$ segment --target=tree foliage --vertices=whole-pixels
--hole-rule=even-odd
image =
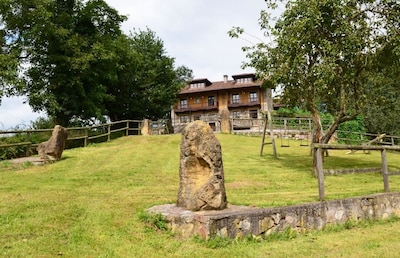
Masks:
[[[394,38],[392,42],[388,42],[383,48],[378,51],[371,68],[375,75],[369,82],[368,86],[371,95],[376,96],[363,108],[363,115],[365,119],[365,125],[368,131],[372,133],[385,133],[389,135],[400,135],[400,97],[400,75],[399,71],[400,63],[399,53],[400,47],[400,42],[398,38]]]
[[[103,0],[12,0],[0,0],[0,25],[2,29],[0,37],[1,48],[0,57],[0,97],[4,94],[21,94],[26,96],[31,107],[36,111],[44,111],[59,124],[66,126],[73,120],[86,121],[93,119],[104,120],[107,115],[112,119],[140,119],[144,117],[155,118],[162,117],[176,99],[176,93],[180,88],[185,75],[180,72],[184,69],[190,77],[191,70],[184,68],[175,68],[173,58],[167,56],[163,47],[163,42],[150,30],[127,36],[121,31],[121,24],[126,18],[111,7]]]
[[[280,85],[283,89],[283,98],[286,103],[293,106],[302,104],[310,110],[313,116],[314,124],[314,142],[326,143],[341,123],[354,119],[375,96],[371,93],[370,80],[376,78],[374,89],[382,88],[382,83],[376,76],[375,70],[371,69],[373,63],[382,69],[385,65],[375,61],[377,53],[399,38],[398,29],[400,17],[400,4],[395,1],[349,0],[299,0],[295,1],[266,1],[270,10],[285,3],[285,10],[275,23],[271,23],[271,12],[265,11],[261,12],[260,24],[266,36],[272,37],[272,41],[244,48],[250,61],[246,64],[255,68],[259,74],[273,85]],[[326,104],[328,111],[335,115],[335,120],[323,135],[318,108],[322,103]],[[244,31],[239,28],[234,28],[229,32],[232,37],[239,37]],[[397,49],[386,53],[392,57],[399,53]]]
[[[136,118],[144,118],[155,119],[162,118],[170,109],[177,99],[177,95],[187,80],[192,77],[192,71],[184,66],[174,68],[174,59],[166,54],[163,41],[152,31],[148,29],[144,31],[135,31],[129,36],[124,36],[119,39],[118,46],[118,63],[116,72],[119,79],[115,81],[113,86],[108,89],[110,94],[116,101],[111,101],[107,103],[106,107],[109,117],[114,121],[123,119]]]

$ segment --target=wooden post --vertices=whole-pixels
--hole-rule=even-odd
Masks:
[[[87,126],[84,130],[85,135],[84,142],[84,146],[85,148],[88,144],[88,130]]]
[[[261,147],[260,152],[260,156],[264,155],[263,154],[263,151],[265,143],[265,136],[267,125],[267,119],[264,119],[264,125],[262,139]]]
[[[25,152],[26,157],[29,157],[30,155],[31,144],[27,144],[26,149],[26,154]],[[27,132],[26,142],[30,142],[30,132]]]
[[[384,148],[382,151],[381,149],[382,166],[382,173],[384,184],[384,192],[389,192],[389,176],[387,162],[386,155],[386,151]]]
[[[268,124],[270,136],[271,138],[271,142],[273,153],[274,159],[277,159],[277,154],[272,124],[272,118],[271,111],[273,107],[272,93],[272,89],[268,88],[267,90],[266,88],[266,103],[267,115],[264,119],[264,128],[263,132],[261,149],[260,154],[261,155],[263,154],[263,150],[265,143],[265,135],[267,127],[267,123]]]
[[[129,136],[129,120],[127,120],[126,125],[126,136]]]
[[[316,167],[318,178],[319,197],[320,201],[324,201],[325,199],[324,180],[323,164],[322,155],[322,148],[319,147],[314,149],[314,151],[316,152],[315,156],[316,160]]]
[[[276,149],[275,140],[272,128],[272,117],[270,109],[269,108],[267,114],[268,118],[269,130],[270,134],[272,147],[274,159],[277,159],[277,153]]]
[[[108,124],[108,132],[107,133],[108,137],[108,141],[110,141],[111,131],[111,124]]]

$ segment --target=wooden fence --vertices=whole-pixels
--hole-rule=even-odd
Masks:
[[[381,173],[383,178],[384,186],[384,192],[389,192],[389,174],[386,156],[386,151],[389,150],[400,151],[400,146],[393,146],[371,145],[342,145],[320,144],[314,144],[313,147],[316,154],[315,167],[318,180],[319,197],[320,201],[324,201],[325,199],[324,177],[323,162],[323,150],[330,150],[328,149],[337,150],[362,150],[366,151],[377,150],[381,151]]]
[[[121,136],[136,135],[141,135],[142,120],[124,120],[122,121],[112,122],[93,126],[79,127],[66,128],[68,132],[68,136],[67,141],[82,141],[82,146],[86,147],[90,142],[101,141],[109,141],[114,133],[115,137]],[[36,130],[20,130],[0,131],[0,137],[4,135],[25,135],[26,137],[24,142],[15,143],[7,144],[0,144],[0,148],[6,148],[24,146],[26,147],[25,154],[26,156],[30,156],[31,150],[32,148],[36,148],[40,143],[34,143],[30,140],[34,134],[47,133],[49,138],[53,129],[38,129]],[[97,140],[100,138],[105,138],[102,140]]]

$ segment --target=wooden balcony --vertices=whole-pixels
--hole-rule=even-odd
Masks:
[[[211,103],[197,103],[189,104],[185,107],[182,107],[178,105],[174,107],[175,114],[176,113],[192,112],[201,111],[218,110],[218,102],[214,102],[212,106]]]
[[[228,106],[228,108],[244,107],[261,106],[261,104],[260,100],[254,101],[245,100],[242,100],[238,101],[234,101],[236,102],[229,101]]]

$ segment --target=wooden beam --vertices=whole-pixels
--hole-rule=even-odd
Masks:
[[[382,134],[380,135],[379,135],[374,139],[364,144],[361,145],[363,146],[368,146],[375,142],[380,140],[386,136],[386,134]],[[345,154],[352,154],[356,152],[357,151],[359,150],[352,150],[349,152]],[[393,143],[392,145],[394,145]]]
[[[389,175],[387,162],[386,155],[386,151],[384,148],[381,152],[382,164],[382,173],[384,184],[384,192],[389,192]]]
[[[368,146],[356,145],[344,145],[326,144],[322,144],[314,143],[314,148],[330,149],[337,150],[393,150],[400,151],[400,146],[388,146],[372,145]]]
[[[325,200],[324,177],[323,166],[322,152],[322,150],[321,148],[317,148],[316,150],[315,148],[316,154],[316,167],[318,179],[319,198],[321,202]]]

